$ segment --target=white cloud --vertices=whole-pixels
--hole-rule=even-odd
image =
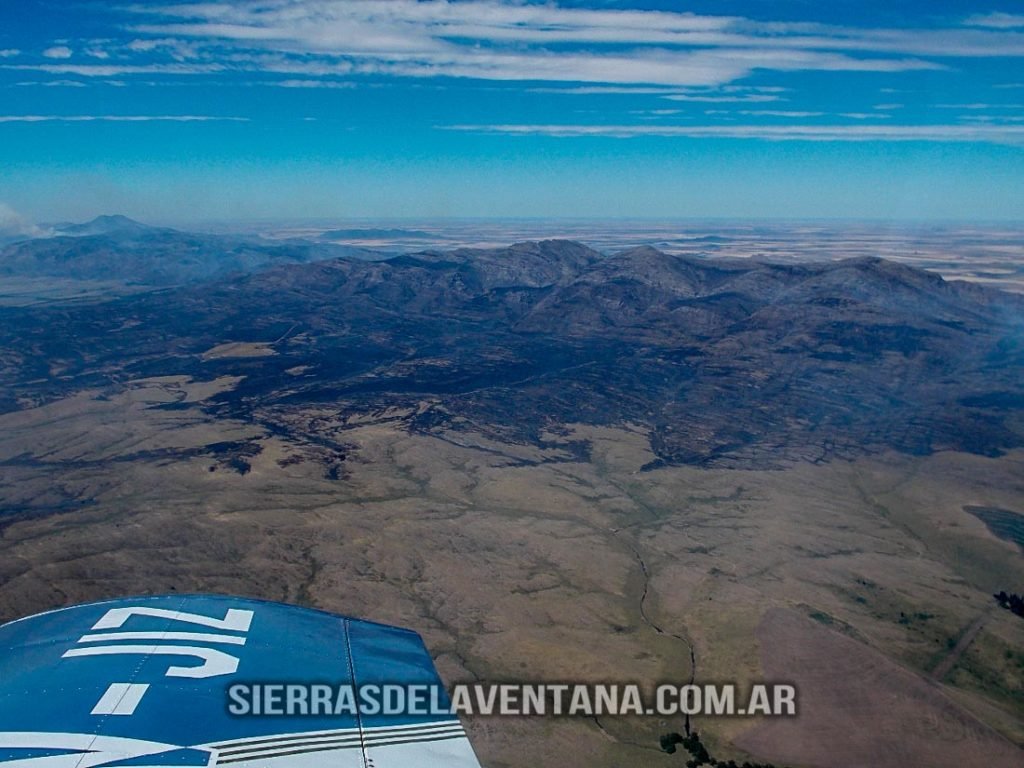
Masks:
[[[1000,12],[994,12],[987,14],[977,14],[970,17],[966,20],[967,25],[1001,29],[1005,29],[1024,28],[1024,15],[1019,15]]]
[[[192,40],[195,56],[201,60],[227,62],[236,69],[313,76],[350,73],[416,77],[448,76],[506,81],[582,82],[618,86],[636,85],[657,86],[719,85],[737,80],[757,70],[793,71],[802,70],[894,72],[942,68],[939,57],[1024,56],[1024,34],[985,27],[910,29],[849,28],[805,23],[764,23],[736,17],[661,11],[565,8],[550,4],[472,0],[457,3],[438,0],[261,0],[257,2],[186,2],[170,5],[134,5],[140,22],[133,29],[165,41]]]
[[[683,110],[675,109],[652,109],[648,110],[630,110],[631,114],[654,116],[667,116],[680,114]]]
[[[0,69],[38,71],[54,74],[74,74],[87,77],[115,77],[121,75],[150,74],[164,74],[187,75],[216,73],[224,71],[226,67],[215,63],[197,65],[147,64],[149,65],[112,64],[38,64],[0,65]]]
[[[816,117],[823,116],[823,112],[807,111],[766,110],[738,110],[737,114],[749,116],[759,116],[776,117],[797,118]]]
[[[789,88],[774,86],[750,86],[728,85],[702,88],[692,87],[687,88],[663,86],[656,87],[620,85],[612,86],[596,86],[559,87],[555,86],[533,87],[526,89],[530,92],[576,95],[596,95],[611,94],[634,95],[656,95],[678,101],[741,101],[750,100],[753,96],[755,101],[776,101],[784,98],[778,94],[789,93]]]
[[[482,80],[589,84],[564,93],[600,92],[592,89],[675,89],[659,94],[678,101],[715,101],[714,96],[678,92],[678,88],[723,86],[760,71],[855,71],[884,73],[944,69],[948,57],[1024,57],[1024,31],[1016,31],[1018,17],[1010,14],[977,14],[958,27],[911,29],[844,27],[810,23],[756,21],[738,17],[665,11],[564,7],[551,3],[487,0],[232,0],[181,1],[169,4],[139,4],[129,7],[137,22],[132,28],[137,37],[115,52],[117,63],[85,65],[23,65],[52,73],[107,77],[150,73],[192,75],[223,71],[291,75],[293,84],[282,87],[335,88],[338,76],[452,77]],[[86,53],[97,58],[109,57],[109,41],[91,40]],[[768,102],[782,99],[764,90],[732,101]],[[70,57],[71,49],[61,44],[46,51],[48,57]]]
[[[998,104],[975,102],[977,103],[947,103],[935,104],[934,107],[945,109],[972,110],[1014,109],[1024,109],[1024,104]]]
[[[43,51],[42,55],[47,58],[56,59],[68,59],[73,55],[73,51],[68,46],[53,46]]]
[[[617,94],[636,95],[671,95],[680,93],[680,89],[675,87],[668,87],[620,86],[597,86],[560,87],[552,86],[530,87],[525,90],[534,93],[549,93],[573,95]]]
[[[0,123],[14,123],[23,122],[27,123],[48,122],[91,122],[95,121],[118,122],[148,122],[155,121],[188,122],[223,121],[238,122],[248,122],[249,118],[228,116],[192,115],[0,115]]]
[[[1015,116],[1003,116],[981,115],[972,114],[960,116],[960,120],[969,122],[992,123],[998,124],[1001,123],[1017,123],[1024,122],[1024,116],[1017,115]]]
[[[496,124],[492,125],[454,125],[437,127],[446,130],[513,135],[542,135],[554,137],[596,137],[629,138],[644,136],[665,137],[754,139],[773,141],[831,141],[854,142],[877,141],[976,142],[1011,144],[1024,144],[1024,126],[978,125],[879,126],[875,125],[724,125],[689,126],[635,125],[562,125],[540,124]]]
[[[288,88],[313,88],[336,89],[350,89],[355,87],[355,83],[347,81],[300,79],[288,79],[279,81],[272,81],[261,84],[272,86]]]
[[[761,47],[796,48],[835,51],[894,52],[911,55],[974,56],[1010,55],[1024,51],[1024,39],[1015,34],[1001,35],[988,29],[890,29],[848,28],[806,23],[768,23],[727,16],[704,16],[683,12],[606,9],[561,8],[552,4],[501,3],[490,0],[459,2],[400,0],[262,0],[258,2],[224,2],[184,3],[165,7],[135,6],[137,12],[160,20],[138,26],[139,31],[204,39],[219,38],[306,52],[359,54],[448,52],[462,41],[538,45],[559,43],[730,48]],[[978,19],[983,27],[1012,28],[1014,16],[995,14]]]
[[[17,49],[0,49],[0,58],[9,58],[17,56],[22,52]]]
[[[723,95],[712,93],[674,93],[662,97],[668,100],[683,102],[722,103],[738,103],[742,102],[753,103],[763,103],[780,101],[781,97],[769,94],[727,94]]]
[[[165,52],[177,61],[184,61],[197,58],[199,54],[197,46],[193,43],[173,38],[163,38],[161,39],[138,39],[130,41],[126,46],[128,50],[136,53],[158,51]]]
[[[24,81],[16,83],[17,86],[24,87],[86,87],[86,84],[80,81],[61,79],[62,80],[38,81]]]

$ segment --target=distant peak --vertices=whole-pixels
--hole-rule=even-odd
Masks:
[[[877,256],[860,256],[843,259],[833,262],[831,269],[838,270],[853,268],[863,273],[888,277],[897,277],[917,281],[924,280],[932,282],[941,282],[943,278],[937,273]]]
[[[66,225],[59,228],[58,233],[66,235],[100,235],[129,232],[143,232],[152,228],[123,215],[101,215],[85,223]]]
[[[531,249],[533,250],[545,248],[547,249],[568,247],[573,248],[581,248],[585,247],[581,243],[563,238],[553,238],[549,239],[518,241],[508,247],[512,249],[525,250]]]
[[[884,266],[886,260],[879,256],[867,255],[862,256],[858,256],[841,259],[834,263],[839,266],[866,267]]]
[[[518,242],[511,246],[509,250],[514,253],[535,254],[548,258],[567,260],[580,266],[599,260],[600,254],[582,243],[567,239],[544,239],[546,240]]]
[[[648,245],[641,245],[616,253],[615,256],[628,258],[641,256],[652,257],[667,257],[667,254],[652,246]]]
[[[664,252],[650,245],[643,245],[616,252],[609,257],[609,263],[620,265],[634,265],[643,264],[665,266],[676,264],[681,261],[678,257]]]
[[[89,226],[106,227],[122,229],[126,228],[137,229],[146,229],[150,227],[126,216],[118,214],[112,215],[99,215],[84,226]]]

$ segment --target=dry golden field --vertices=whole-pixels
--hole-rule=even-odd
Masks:
[[[156,592],[222,592],[295,602],[415,629],[423,635],[447,681],[487,680],[685,682],[691,677],[691,645],[697,682],[777,680],[797,683],[799,716],[792,720],[697,718],[694,724],[719,759],[758,759],[796,766],[1019,766],[1024,738],[1024,622],[994,605],[990,593],[1024,584],[1024,560],[1016,546],[995,537],[964,505],[1024,508],[1024,451],[993,459],[951,452],[918,459],[894,454],[818,465],[800,463],[775,472],[671,467],[640,471],[652,458],[645,432],[626,423],[613,429],[568,424],[539,448],[476,436],[471,429],[431,437],[408,432],[402,410],[342,417],[325,406],[293,412],[310,430],[350,447],[341,464],[316,443],[282,438],[259,427],[208,415],[202,401],[238,382],[165,377],[132,382],[115,395],[90,393],[0,416],[0,499],[15,511],[0,536],[0,617],[7,619],[56,606],[117,595]],[[683,765],[686,756],[662,754],[656,737],[683,724],[650,719],[474,719],[466,724],[485,767]],[[216,445],[241,440],[252,446],[245,473],[217,455]],[[559,448],[559,441],[586,441],[590,460]]]

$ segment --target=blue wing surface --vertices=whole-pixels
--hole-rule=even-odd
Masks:
[[[374,711],[358,700],[352,706],[258,715],[251,699],[243,715],[230,709],[230,686],[315,685],[334,690],[347,685],[355,693],[365,685],[431,687],[447,706],[443,685],[419,635],[408,630],[277,603],[215,595],[170,595],[129,598],[75,606],[20,619],[0,626],[0,768],[130,768],[225,765],[234,768],[415,768],[480,768],[458,718],[445,711]]]

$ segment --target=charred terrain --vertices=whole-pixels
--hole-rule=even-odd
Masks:
[[[994,603],[991,594],[1024,586],[1018,519],[1024,508],[1024,298],[878,258],[792,263],[671,255],[646,246],[605,255],[573,241],[548,240],[495,249],[427,250],[388,258],[340,245],[243,243],[134,229],[118,220],[6,248],[0,271],[17,277],[121,280],[122,290],[0,307],[0,617],[7,618],[73,601],[134,592],[215,590],[289,600],[411,626],[424,634],[448,679],[604,679],[655,681],[792,679],[800,685],[801,716],[792,721],[710,720],[697,724],[715,756],[811,766],[1018,765],[1024,752],[1024,623]],[[680,723],[612,720],[470,722],[484,765],[682,765],[686,758],[661,752],[657,737]]]
[[[8,311],[3,330],[7,408],[42,402],[80,388],[160,375],[245,375],[237,387],[217,398],[218,413],[284,426],[309,403],[335,403],[353,414],[381,408],[418,408],[409,428],[426,433],[448,430],[467,420],[490,434],[538,445],[550,425],[637,423],[649,429],[657,463],[768,469],[792,460],[823,460],[834,454],[847,458],[888,449],[916,455],[949,449],[989,455],[1024,444],[1020,374],[1024,370],[1023,299],[874,258],[798,266],[674,257],[646,247],[605,257],[573,242],[549,241],[490,251],[423,252],[379,262],[336,260],[276,269],[226,282],[174,289],[82,307]],[[209,353],[224,342],[259,345],[265,353],[249,361]]]

